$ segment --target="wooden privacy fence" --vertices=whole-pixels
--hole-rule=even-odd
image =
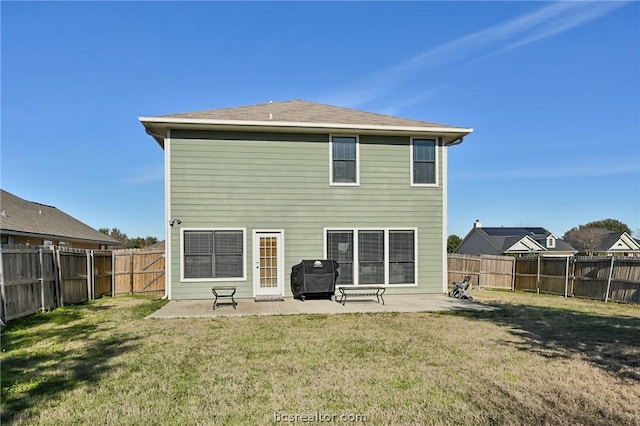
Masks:
[[[515,258],[508,256],[493,256],[489,255],[473,256],[454,254],[448,254],[448,282],[449,284],[463,280],[466,275],[471,276],[472,287],[497,288],[513,289],[513,284],[514,268]]]
[[[80,303],[107,295],[138,294],[163,295],[165,287],[164,270],[164,251],[121,250],[116,251],[80,250],[65,249],[53,247],[21,247],[1,247],[0,252],[0,318],[5,321],[71,304]]]
[[[1,296],[0,311],[2,320],[8,320],[70,304],[82,302],[104,294],[104,273],[96,272],[102,269],[111,272],[111,253],[107,252],[63,249],[52,247],[26,247],[0,248],[0,280]]]
[[[640,303],[640,259],[616,257],[602,258],[576,257],[574,261],[574,278],[572,292],[574,296],[608,301],[610,300],[631,303]]]
[[[58,277],[57,264],[54,251],[35,249],[2,249],[2,256],[0,256],[0,290],[1,301],[0,306],[1,318],[6,321],[36,312],[57,307]]]
[[[516,259],[514,290],[535,291],[539,293],[544,293],[557,294],[567,296],[573,293],[569,287],[571,274],[571,257],[521,257]]]
[[[114,283],[113,292],[114,296],[125,294],[140,294],[163,295],[165,290],[165,258],[163,250],[157,251],[127,250],[114,250],[113,254],[115,269],[114,267],[113,279]]]
[[[474,287],[487,288],[507,288],[545,293],[607,301],[611,300],[626,303],[640,303],[640,258],[612,257],[513,257],[491,256],[472,256],[449,254],[448,259],[449,283],[462,280],[465,275],[471,275]],[[507,272],[512,264],[512,273]],[[510,279],[512,285],[506,285]],[[507,259],[511,260],[511,265]]]

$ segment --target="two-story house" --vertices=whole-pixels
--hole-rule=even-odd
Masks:
[[[290,296],[289,273],[291,267],[304,259],[335,259],[339,264],[338,285],[383,284],[389,293],[446,293],[447,279],[447,147],[460,143],[473,129],[383,115],[299,100],[232,108],[140,118],[146,130],[164,150],[165,170],[167,296],[171,299],[211,299],[211,285],[236,285],[238,297]]]

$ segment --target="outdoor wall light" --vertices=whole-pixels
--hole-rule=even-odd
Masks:
[[[174,218],[169,221],[169,225],[172,227],[176,224],[180,225],[182,223],[180,219],[176,218]]]

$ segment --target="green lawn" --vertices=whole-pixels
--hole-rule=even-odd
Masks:
[[[2,333],[2,424],[114,424],[164,425],[263,424],[303,422],[314,419],[341,424],[640,424],[640,307],[531,294],[493,291],[474,291],[476,301],[501,306],[501,311],[474,313],[435,313],[308,315],[205,319],[143,320],[144,316],[161,306],[164,302],[142,298],[108,298],[11,322]]]

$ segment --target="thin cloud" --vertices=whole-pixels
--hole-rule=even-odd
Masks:
[[[164,165],[163,164],[159,165],[141,168],[132,173],[132,175],[125,179],[125,183],[140,185],[145,185],[149,184],[163,181],[164,177]]]
[[[387,105],[383,108],[377,111],[382,114],[393,115],[397,115],[403,109],[413,105],[418,104],[426,100],[436,97],[439,93],[443,91],[443,87],[437,87],[421,92],[417,94],[400,99],[395,99],[392,105]]]
[[[349,89],[325,98],[324,102],[351,107],[359,107],[384,96],[416,74],[424,70],[453,63],[457,61],[466,61],[502,53],[520,48],[529,44],[556,36],[604,16],[621,7],[626,6],[627,2],[557,2],[536,11],[442,44],[402,62],[367,76],[353,83]]]

